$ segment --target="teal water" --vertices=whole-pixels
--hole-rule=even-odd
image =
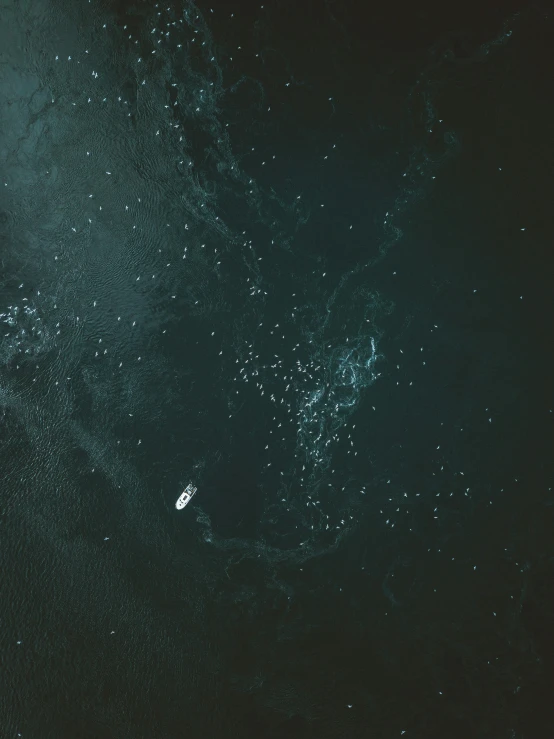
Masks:
[[[42,1],[1,5],[0,244],[0,536],[2,542],[0,720],[1,737],[116,739],[200,737],[538,737],[548,716],[548,681],[551,668],[553,464],[551,232],[552,119],[545,81],[550,62],[552,18],[540,5],[465,6],[457,12],[420,7],[363,9],[353,3],[169,4]],[[191,480],[199,489],[191,505],[178,513],[174,501]]]

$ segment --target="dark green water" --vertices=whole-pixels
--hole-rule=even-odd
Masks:
[[[502,3],[451,8],[330,2],[122,3],[38,0],[0,5],[0,543],[0,736],[34,739],[177,739],[181,737],[534,739],[546,735],[553,650],[554,507],[552,349],[553,115],[548,91],[553,21],[546,6]],[[175,500],[191,480],[199,490],[185,511],[175,511]]]

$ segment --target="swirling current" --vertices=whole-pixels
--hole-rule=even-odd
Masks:
[[[227,3],[24,0],[1,5],[0,362],[2,597],[0,732],[5,737],[342,737],[534,737],[530,687],[548,656],[537,612],[548,612],[540,590],[554,553],[532,542],[551,509],[551,397],[540,369],[530,370],[530,354],[549,360],[542,319],[552,300],[540,262],[550,207],[529,183],[553,154],[533,147],[550,136],[533,81],[549,45],[549,13],[512,4],[465,9],[458,20],[436,10],[363,9],[354,3]],[[175,510],[176,499],[189,482],[198,490],[185,510]],[[545,128],[529,134],[529,119]]]

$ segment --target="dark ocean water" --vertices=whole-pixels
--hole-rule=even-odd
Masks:
[[[0,9],[0,739],[179,739],[183,737],[481,739],[533,739],[550,735],[554,607],[553,331],[554,131],[551,80],[554,17],[546,5],[511,2],[443,6],[311,1],[118,3],[105,0],[1,0]],[[177,512],[174,502],[189,481],[199,488],[190,506]]]

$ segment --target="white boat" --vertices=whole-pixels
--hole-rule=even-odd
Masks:
[[[178,499],[176,503],[176,508],[179,510],[183,509],[190,501],[197,491],[197,488],[192,485],[192,483],[189,483]]]

